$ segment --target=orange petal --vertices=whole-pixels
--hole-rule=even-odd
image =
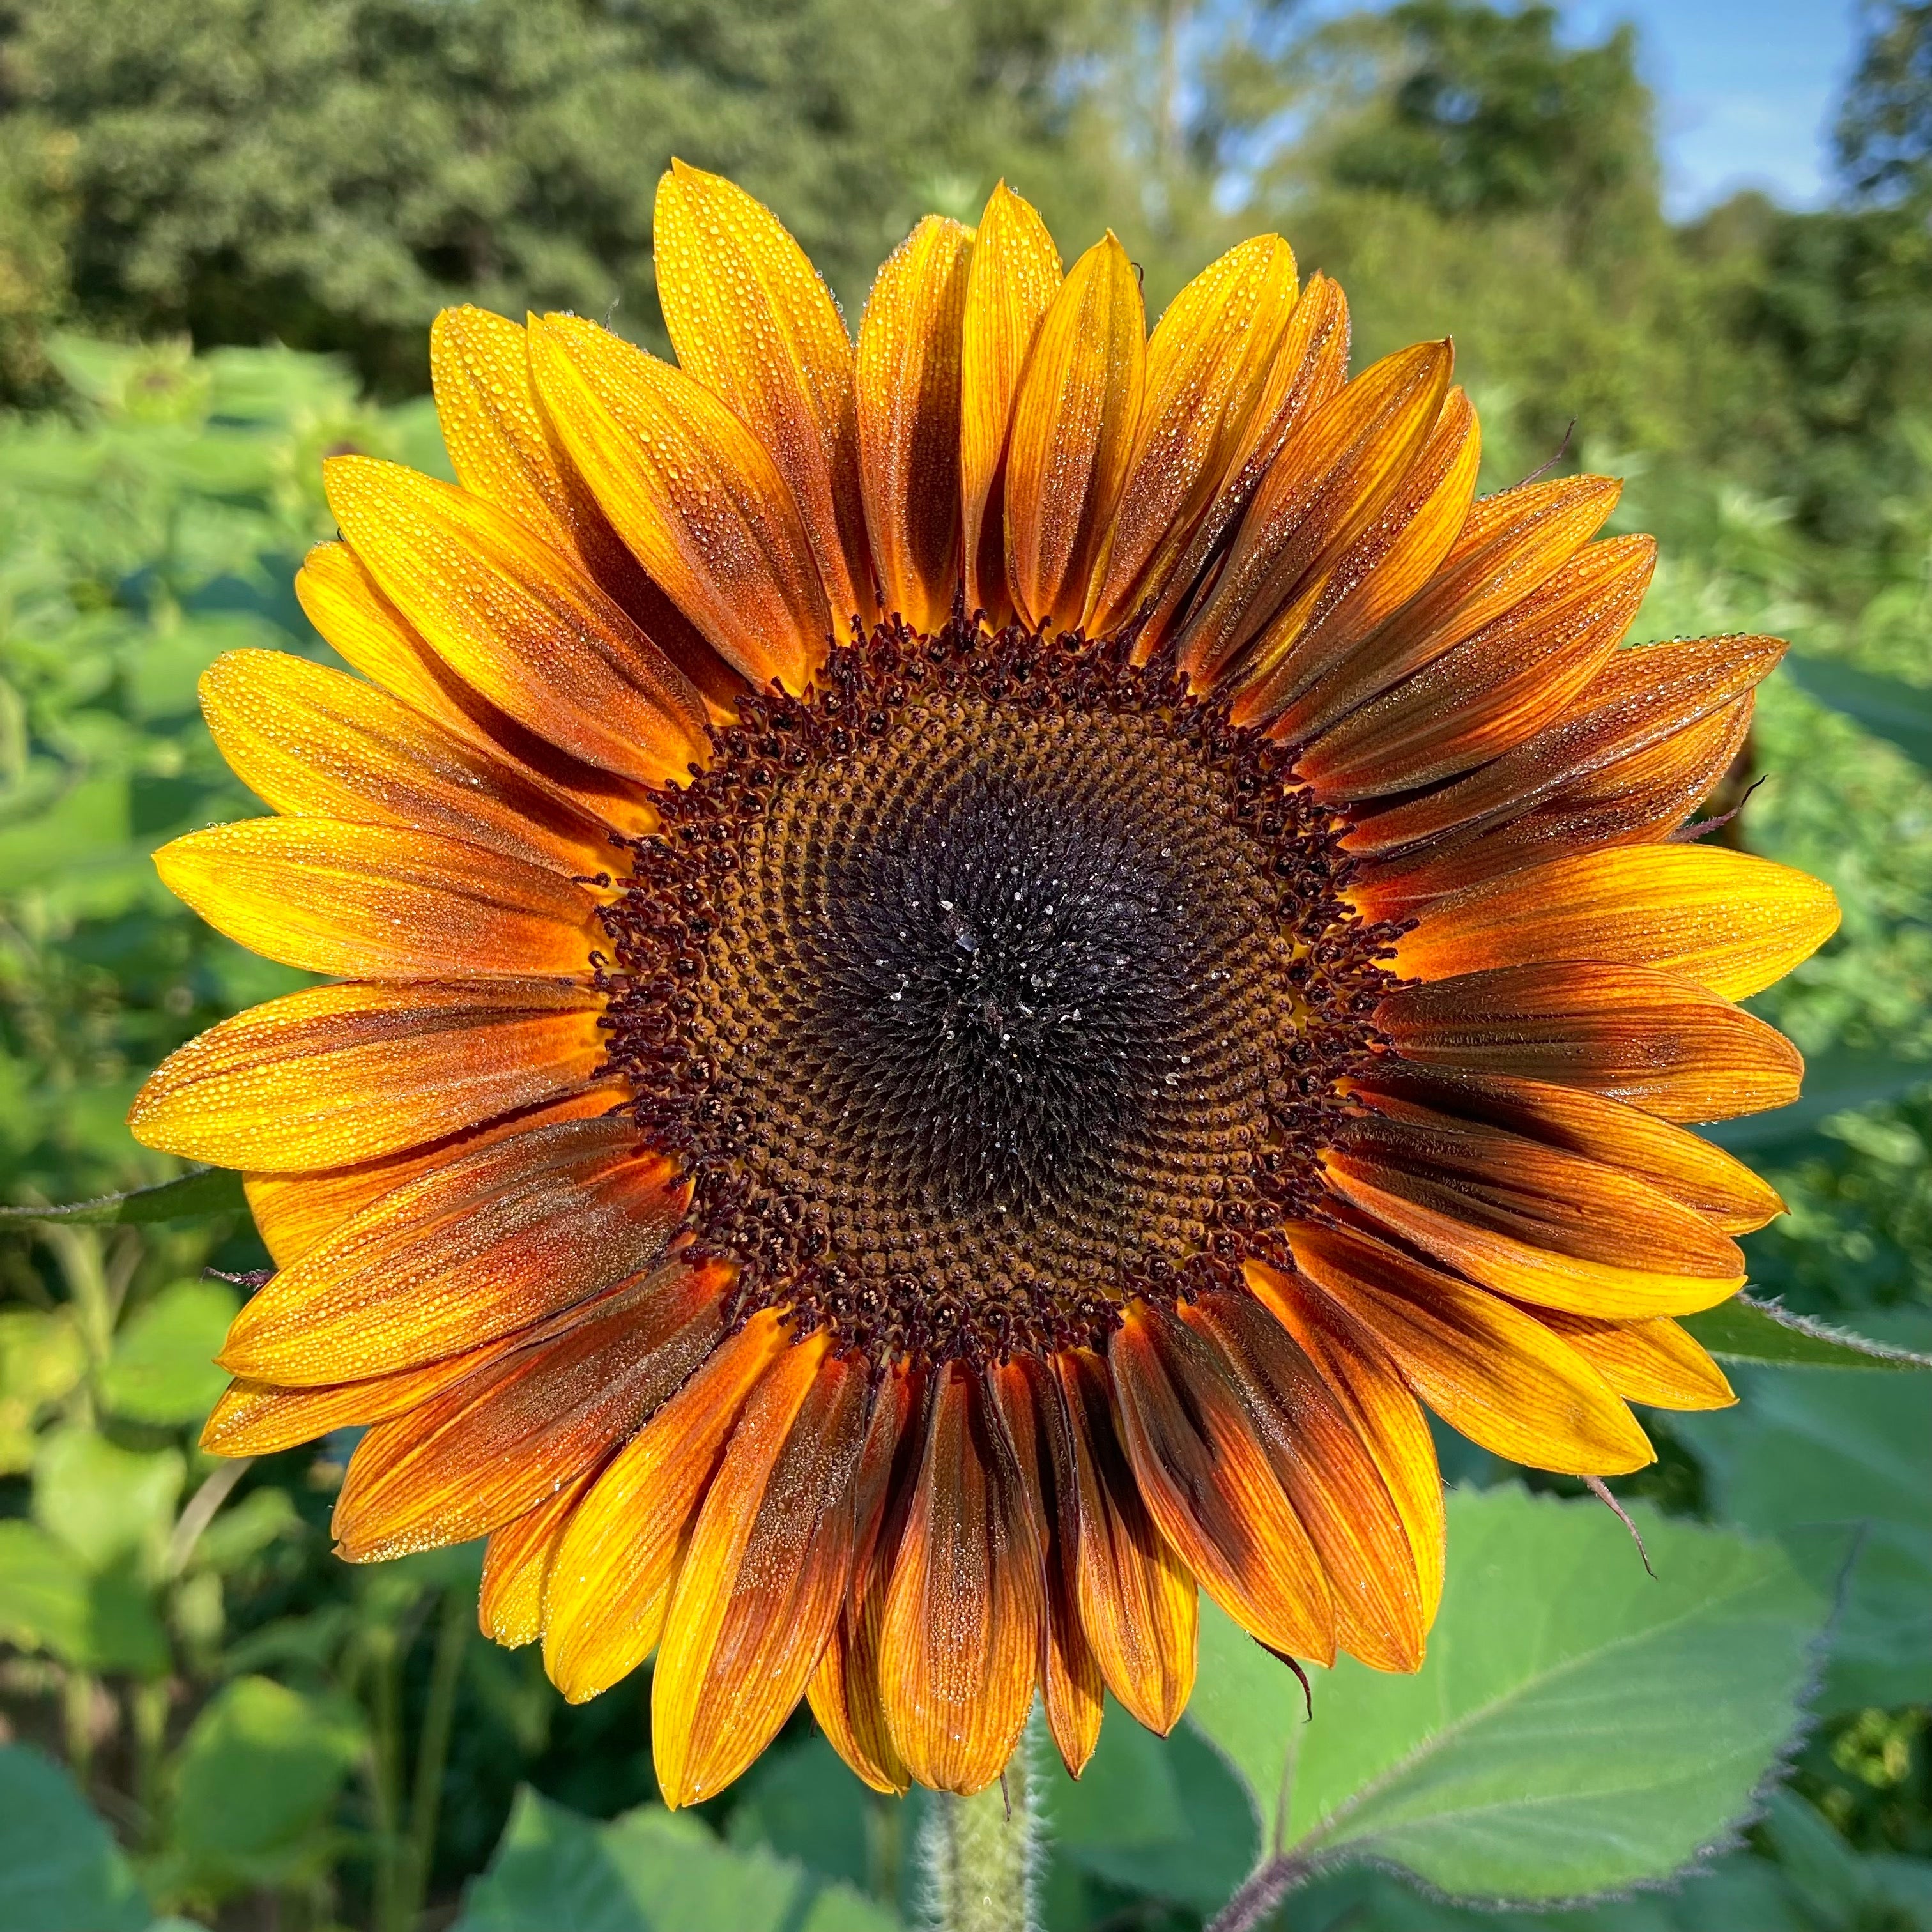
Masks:
[[[962,335],[973,233],[957,223],[932,215],[924,219],[879,271],[861,322],[856,353],[856,418],[866,524],[887,614],[900,614],[915,630],[936,633],[945,623],[961,584],[959,474]]]
[[[224,655],[203,674],[198,688],[210,732],[235,773],[278,813],[397,825],[466,840],[573,876],[608,871],[616,857],[608,826],[369,684],[289,653],[244,650]]]
[[[1329,1586],[1307,1534],[1290,1504],[1220,1351],[1166,1312],[1138,1301],[1130,1303],[1109,1349],[1121,1434],[1142,1498],[1156,1524],[1214,1599],[1244,1628],[1275,1649],[1330,1663],[1335,1654],[1334,1609]]]
[[[1654,842],[1672,832],[1710,795],[1733,762],[1750,728],[1754,700],[1750,694],[1594,772],[1570,778],[1516,815],[1472,832],[1466,829],[1381,858],[1359,860],[1348,890],[1351,899],[1370,918],[1408,920],[1428,903],[1556,857],[1605,847]]]
[[[1104,562],[1082,620],[1089,635],[1106,635],[1156,600],[1220,487],[1249,429],[1295,302],[1298,284],[1293,253],[1279,236],[1265,236],[1244,242],[1203,270],[1168,304],[1148,344],[1144,400],[1118,512],[1108,534]]]
[[[912,1778],[892,1740],[879,1684],[879,1650],[887,1586],[922,1442],[920,1378],[890,1371],[880,1386],[854,1480],[855,1529],[850,1592],[844,1612],[835,1624],[806,1694],[815,1718],[840,1756],[871,1789],[902,1796]]]
[[[1625,1400],[1678,1410],[1708,1410],[1732,1406],[1738,1400],[1724,1372],[1702,1346],[1676,1322],[1665,1317],[1624,1322],[1600,1320],[1556,1310],[1537,1310],[1535,1316],[1592,1364],[1612,1390]]]
[[[465,492],[395,464],[346,455],[328,460],[323,471],[330,507],[350,544],[396,607],[464,681],[531,731],[587,763],[646,785],[681,778],[706,754],[705,715],[698,694],[574,558],[546,546],[506,513]]]
[[[664,1623],[670,1589],[694,1520],[743,1405],[770,1366],[790,1345],[781,1318],[764,1309],[722,1344],[705,1366],[610,1462],[578,1507],[553,1561],[548,1588],[543,1661],[552,1682],[570,1702],[585,1702],[629,1673],[656,1648]]]
[[[1390,1247],[1349,1230],[1297,1224],[1288,1233],[1298,1268],[1386,1348],[1420,1397],[1459,1432],[1496,1454],[1536,1467],[1580,1474],[1626,1473],[1654,1460],[1648,1441],[1622,1402],[1592,1366],[1538,1322],[1485,1291],[1425,1266]]]
[[[516,1345],[516,1337],[506,1337],[434,1363],[357,1381],[309,1388],[288,1388],[244,1378],[232,1379],[205,1423],[199,1446],[208,1453],[232,1456],[272,1454],[324,1436],[338,1428],[376,1424],[424,1402],[490,1364]]]
[[[128,1118],[142,1144],[218,1165],[262,1170],[316,1170],[411,1148],[583,1087],[604,1057],[600,994],[533,981],[466,986],[327,986],[307,988],[225,1021],[173,1053],[145,1082]]]
[[[273,1279],[238,1314],[220,1359],[232,1372],[297,1387],[352,1379],[428,1362],[512,1332],[640,1271],[656,1258],[682,1213],[687,1190],[667,1160],[640,1152],[630,1122],[618,1118],[566,1122],[482,1148],[388,1193]]]
[[[724,658],[760,687],[775,679],[801,692],[828,644],[832,620],[813,552],[790,491],[770,456],[727,406],[698,381],[581,318],[555,314],[531,325],[532,366],[542,400],[572,463],[639,562]]]
[[[1035,1533],[1045,1555],[1046,1615],[1042,1621],[1039,1679],[1048,1730],[1070,1774],[1078,1778],[1096,1746],[1103,1708],[1102,1678],[1082,1626],[1077,1595],[1078,1509],[1074,1453],[1058,1390],[1045,1364],[1034,1358],[1017,1358],[993,1370],[988,1384],[1017,1453],[1022,1496],[1036,1508]]]
[[[1770,1027],[1699,986],[1648,968],[1576,963],[1499,967],[1399,989],[1382,999],[1375,1019],[1404,1060],[1460,1072],[1499,1075],[1580,1088],[1629,1103],[1672,1120],[1711,1120],[1787,1105],[1798,1097],[1803,1062],[1792,1045]]]
[[[1424,1104],[1434,1112],[1485,1121],[1628,1171],[1731,1234],[1755,1230],[1783,1210],[1784,1204],[1774,1190],[1732,1156],[1684,1130],[1632,1106],[1592,1093],[1504,1074],[1435,1073],[1388,1059],[1379,1062],[1360,1087]]]
[[[1446,906],[1430,909],[1396,949],[1394,969],[1403,976],[1431,980],[1520,963],[1562,961],[1648,966],[1682,976],[1730,999],[1760,992],[1811,955],[1838,927],[1840,912],[1830,887],[1804,874],[1754,855],[1718,847],[1671,843],[1615,848],[1554,860],[1484,886]]]
[[[1242,675],[1248,682],[1234,713],[1243,722],[1272,717],[1360,643],[1426,584],[1453,544],[1468,512],[1480,460],[1480,441],[1476,414],[1462,389],[1450,388],[1430,436],[1382,514],[1370,524],[1317,559],[1288,604],[1257,640]]]
[[[1466,770],[1514,746],[1564,710],[1604,666],[1636,615],[1654,566],[1655,544],[1647,536],[1612,538],[1585,549],[1522,604],[1322,734],[1298,757],[1297,769],[1322,797],[1356,800],[1411,790]]]
[[[1426,1100],[1366,1090],[1358,1090],[1373,1110],[1342,1125],[1332,1144],[1354,1163],[1378,1166],[1399,1179],[1398,1191],[1468,1214],[1471,1220],[1559,1253],[1641,1270],[1726,1277],[1742,1272],[1743,1257],[1735,1241],[1713,1228],[1697,1211],[1612,1164],[1511,1132],[1459,1108],[1438,1112]]]
[[[1622,484],[1613,478],[1586,476],[1526,485],[1476,501],[1428,586],[1290,706],[1274,728],[1280,735],[1303,742],[1503,616],[1541,587],[1598,531],[1616,506]]]
[[[962,549],[967,607],[983,610],[995,625],[1008,615],[1003,535],[1004,471],[1013,404],[1028,352],[1041,320],[1062,283],[1062,268],[1058,251],[1038,212],[1000,181],[994,189],[975,232],[962,326],[960,478]]]
[[[812,548],[836,627],[874,614],[859,481],[852,346],[833,298],[802,250],[770,211],[731,182],[674,160],[659,181],[654,212],[654,249],[660,304],[680,366],[726,404],[771,458],[788,487]]]
[[[1246,1279],[1258,1299],[1294,1337],[1342,1406],[1372,1454],[1402,1520],[1414,1563],[1424,1629],[1433,1621],[1445,1577],[1446,1525],[1440,1472],[1426,1418],[1384,1349],[1338,1306],[1292,1276],[1258,1262],[1245,1264]]]
[[[1127,473],[1142,400],[1146,355],[1144,313],[1138,278],[1123,247],[1111,232],[1076,262],[1041,320],[1015,396],[1006,460],[1004,513],[1007,583],[1019,616],[1028,624],[1066,628],[1078,624]]]
[[[248,820],[191,833],[160,848],[153,856],[164,884],[219,932],[272,959],[314,972],[391,980],[587,976],[596,938],[591,896],[555,872],[460,842],[397,828],[303,818]]]
[[[1288,603],[1306,572],[1324,553],[1346,548],[1383,512],[1427,442],[1445,399],[1453,356],[1447,341],[1421,344],[1381,360],[1325,402],[1288,442],[1254,494],[1213,589],[1180,637],[1180,663],[1198,687],[1210,685]]]
[[[1166,567],[1165,586],[1137,645],[1137,658],[1143,662],[1164,641],[1212,581],[1227,541],[1287,443],[1304,422],[1342,388],[1346,380],[1350,322],[1346,299],[1335,282],[1317,272],[1295,304],[1266,368],[1258,398],[1210,503],[1189,535],[1176,562]]]
[[[1496,1190],[1493,1203],[1472,1185],[1455,1186],[1387,1161],[1330,1150],[1322,1159],[1328,1186],[1377,1225],[1498,1292],[1543,1306],[1629,1317],[1696,1312],[1726,1298],[1744,1284],[1741,1260],[1725,1274],[1628,1266],[1564,1251],[1553,1244],[1563,1237],[1580,1246],[1592,1234],[1604,1234],[1603,1246],[1616,1246],[1611,1229],[1596,1223],[1581,1227],[1582,1209],[1564,1226],[1557,1220],[1563,1203],[1543,1194]],[[1648,1193],[1659,1203],[1666,1198],[1607,1168],[1587,1198],[1602,1208],[1618,1204],[1618,1197]],[[1645,1244],[1638,1238],[1627,1246],[1640,1254]]]
[[[1170,1731],[1184,1710],[1195,1682],[1197,1652],[1198,1595],[1194,1579],[1149,1514],[1124,1450],[1107,1365],[1099,1355],[1085,1350],[1064,1352],[1054,1358],[1075,1454],[1078,1513],[1078,1602],[1082,1622],[1105,1682],[1123,1706],[1140,1722],[1163,1736]]]
[[[783,1725],[801,1698],[846,1600],[853,1554],[857,1465],[867,1430],[868,1372],[862,1361],[824,1361],[827,1336],[821,1332],[782,1354],[748,1401],[697,1518],[671,1602],[652,1680],[652,1743],[662,1790],[673,1808],[712,1796],[748,1767]]]
[[[606,824],[628,833],[650,830],[658,822],[646,788],[580,760],[530,731],[464,682],[412,627],[346,544],[330,542],[312,548],[294,583],[296,596],[310,622],[346,663],[412,711]]]
[[[708,1355],[723,1332],[724,1268],[672,1264],[546,1322],[522,1338],[519,1346],[430,1401],[371,1429],[356,1448],[332,1520],[339,1554],[352,1562],[376,1561],[487,1535],[597,1466],[647,1421]]]
[[[1337,1640],[1342,1648],[1376,1670],[1413,1672],[1421,1664],[1426,1626],[1416,1561],[1405,1522],[1370,1450],[1342,1406],[1286,1327],[1252,1294],[1214,1290],[1180,1307],[1180,1319],[1219,1348],[1276,1475],[1317,1552],[1332,1592]]]
[[[440,424],[458,479],[467,492],[506,512],[552,549],[578,559],[604,591],[703,693],[714,718],[728,710],[744,687],[658,586],[645,574],[562,452],[535,393],[525,329],[508,319],[466,305],[442,310],[431,327],[431,374]]]
[[[536,1641],[544,1632],[548,1577],[558,1549],[578,1503],[602,1469],[597,1464],[520,1516],[492,1532],[487,1543],[478,1596],[478,1625],[483,1634],[506,1648],[517,1648]]]
[[[892,1740],[912,1774],[932,1789],[970,1793],[996,1779],[1011,1756],[1033,1700],[1044,1612],[1042,1559],[1016,1455],[997,1412],[976,1376],[957,1362],[938,1370],[919,1475],[886,1594],[878,1676]]]
[[[259,1232],[278,1266],[284,1268],[383,1196],[469,1152],[562,1121],[607,1115],[627,1096],[622,1085],[606,1083],[404,1153],[328,1170],[283,1174],[254,1172],[244,1174],[244,1190]]]
[[[1681,640],[1617,652],[1557,721],[1484,767],[1435,791],[1376,814],[1352,828],[1343,842],[1352,854],[1388,853],[1422,841],[1436,842],[1452,830],[1468,833],[1525,811],[1580,779],[1592,777],[1681,733],[1686,726],[1743,697],[1774,669],[1786,648],[1779,639],[1724,638]]]

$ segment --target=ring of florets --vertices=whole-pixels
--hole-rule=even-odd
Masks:
[[[735,1314],[773,1304],[874,1362],[992,1360],[1102,1342],[1131,1296],[1170,1302],[1234,1280],[1246,1258],[1286,1260],[1283,1224],[1319,1210],[1319,1152],[1353,1108],[1345,1083],[1385,1048],[1372,1023],[1397,927],[1363,920],[1344,897],[1350,869],[1335,817],[1294,782],[1290,752],[1190,688],[1169,660],[1136,663],[1132,639],[997,631],[959,616],[931,636],[892,620],[832,651],[808,692],[749,696],[688,785],[663,795],[658,828],[626,841],[632,867],[601,916],[610,948],[595,956],[611,1069],[627,1080],[640,1135],[686,1165],[692,1191],[682,1236],[694,1252],[732,1263]]]

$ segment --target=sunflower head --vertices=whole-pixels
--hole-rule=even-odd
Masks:
[[[483,1628],[543,1654],[567,1696],[590,1697],[653,1654],[652,1744],[670,1802],[707,1797],[746,1767],[801,1700],[868,1783],[971,1791],[999,1774],[1036,1695],[1070,1769],[1092,1752],[1104,1694],[1165,1732],[1191,1689],[1198,1588],[1284,1654],[1414,1669],[1443,1581],[1441,1487],[1421,1404],[1502,1456],[1594,1477],[1651,1459],[1629,1402],[1698,1408],[1731,1400],[1724,1376],[1677,1322],[1742,1286],[1737,1235],[1779,1210],[1768,1187],[1683,1125],[1786,1102],[1801,1070],[1790,1045],[1736,1005],[1809,954],[1836,922],[1826,889],[1771,862],[1678,836],[1738,749],[1777,642],[1741,637],[1622,648],[1652,562],[1647,539],[1600,537],[1617,486],[1584,476],[1474,496],[1478,426],[1438,342],[1348,374],[1346,304],[1271,236],[1235,248],[1181,292],[1148,337],[1136,274],[1111,235],[1065,272],[1038,215],[1002,185],[976,229],[928,218],[880,270],[854,344],[826,290],[771,214],[725,181],[675,166],[657,203],[658,277],[675,366],[579,319],[446,313],[432,338],[436,399],[458,486],[354,456],[328,469],[338,526],[297,580],[304,610],[358,677],[290,656],[235,652],[203,680],[210,729],[273,816],[190,835],[158,855],[164,879],[222,932],[326,982],[217,1026],[154,1073],[130,1118],[148,1144],[239,1168],[278,1272],[236,1320],[207,1446],[247,1455],[364,1424],[336,1510],[340,1551],[354,1562],[486,1535]]]

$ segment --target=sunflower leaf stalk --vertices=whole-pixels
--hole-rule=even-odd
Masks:
[[[1037,1932],[1035,1892],[1042,1850],[1037,1779],[1030,1763],[1030,1726],[1000,1780],[971,1796],[936,1793],[922,1834],[921,1853],[926,1870],[930,1922],[934,1932]]]

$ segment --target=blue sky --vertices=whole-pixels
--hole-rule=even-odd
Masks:
[[[1830,194],[1829,128],[1835,104],[1852,65],[1858,38],[1855,0],[1570,0],[1563,8],[1573,37],[1596,40],[1619,20],[1634,20],[1642,34],[1645,74],[1658,98],[1670,212],[1679,217],[1707,208],[1743,185],[1764,188],[1790,206],[1816,206]]]

